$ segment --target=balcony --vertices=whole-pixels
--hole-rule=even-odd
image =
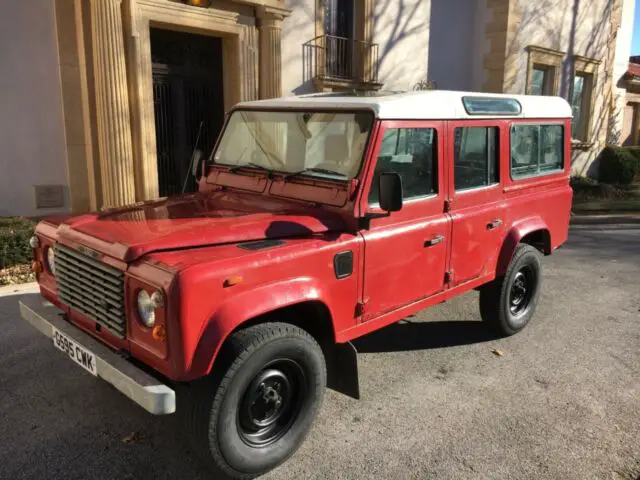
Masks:
[[[383,86],[378,80],[378,44],[329,35],[321,35],[303,44],[303,64],[305,81],[313,81],[317,89],[321,91],[329,88],[336,89],[377,90]]]

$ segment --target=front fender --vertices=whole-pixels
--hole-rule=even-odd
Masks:
[[[512,225],[503,242],[498,260],[496,272],[497,276],[503,275],[506,271],[517,246],[524,237],[533,232],[543,230],[549,230],[545,221],[539,216],[533,216],[520,220]]]
[[[324,304],[333,317],[332,311],[326,299],[327,297],[320,282],[313,278],[303,277],[280,281],[276,283],[266,284],[231,297],[222,304],[216,310],[204,324],[190,366],[187,370],[186,380],[192,380],[208,374],[211,370],[215,359],[227,337],[241,324],[251,319],[278,309],[308,301],[318,301]]]

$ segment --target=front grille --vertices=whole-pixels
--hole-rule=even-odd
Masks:
[[[124,275],[122,271],[102,263],[79,252],[57,244],[55,250],[55,274],[59,297],[62,302],[72,308],[82,313],[119,337],[124,339],[126,332],[124,306]]]

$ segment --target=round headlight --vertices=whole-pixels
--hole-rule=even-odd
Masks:
[[[55,254],[54,249],[53,247],[49,247],[48,249],[47,247],[47,267],[50,272],[54,275],[55,275]]]
[[[140,320],[145,326],[150,328],[154,326],[155,320],[155,306],[152,300],[152,296],[150,296],[146,290],[139,290],[137,298],[137,303],[138,315]]]
[[[29,241],[29,245],[33,248],[38,248],[40,244],[39,239],[38,237],[34,235],[34,236],[31,237]]]

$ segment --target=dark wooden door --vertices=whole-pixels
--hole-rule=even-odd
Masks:
[[[352,58],[353,54],[354,6],[353,0],[324,0],[324,27],[325,31],[326,69],[329,76],[337,78],[351,78],[353,74]]]
[[[198,148],[208,157],[223,124],[224,110],[222,65],[222,42],[220,38],[152,28],[151,33],[151,48],[153,67],[154,110],[156,133],[157,160],[160,196],[169,196],[181,193],[185,178],[189,177],[186,191],[194,191],[197,185],[189,173],[190,160],[198,134],[199,126],[203,122]]]

